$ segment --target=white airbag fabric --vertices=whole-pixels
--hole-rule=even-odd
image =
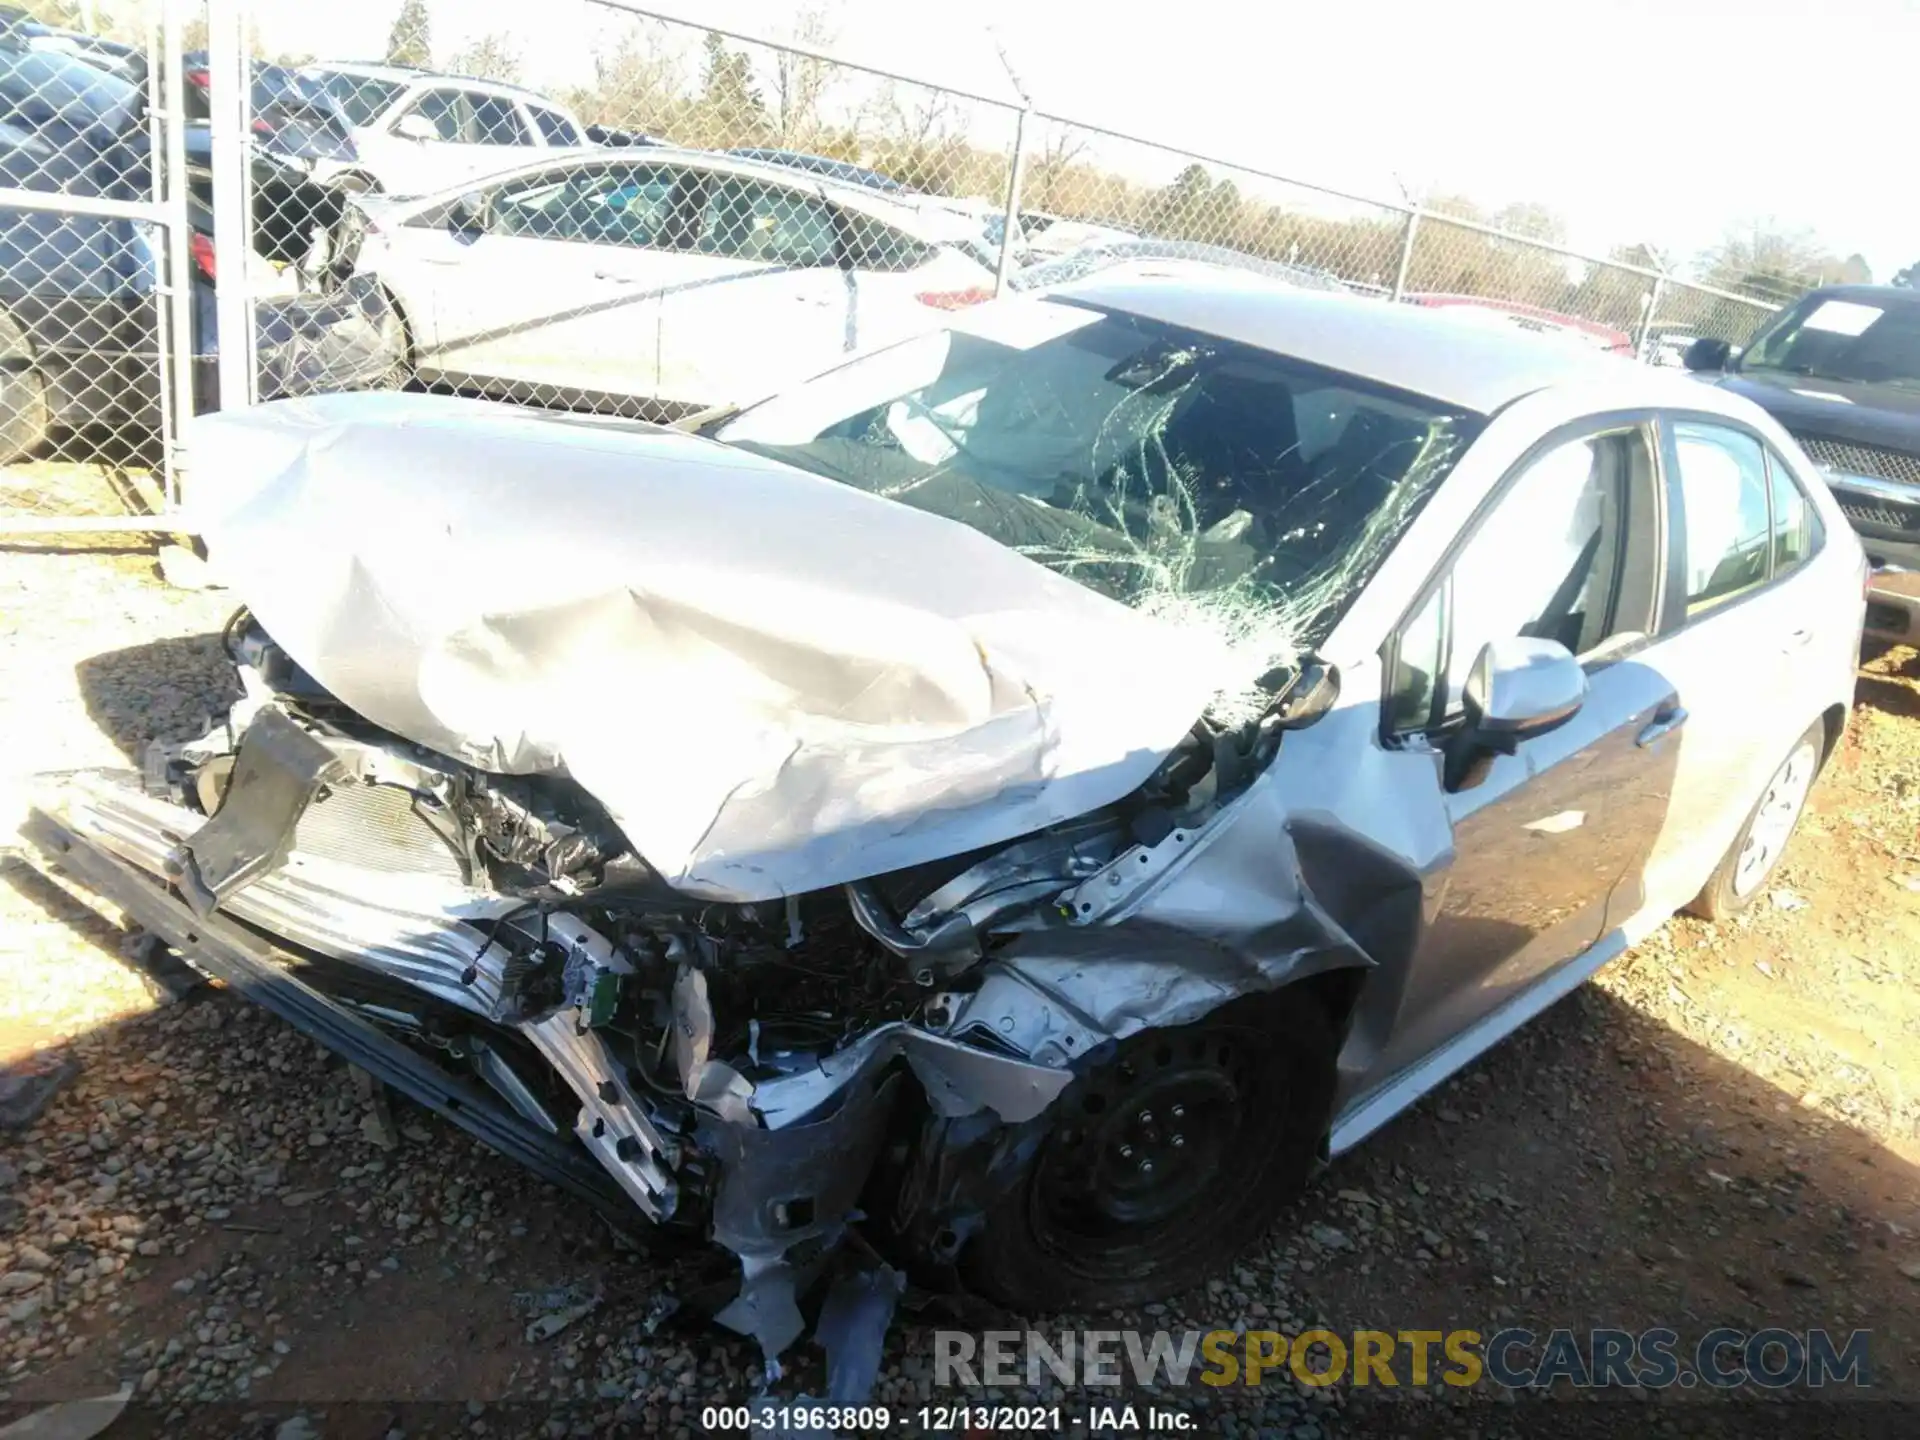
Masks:
[[[569,420],[487,402],[414,395],[340,395],[285,401],[195,421],[189,496],[215,568],[290,655],[347,705],[384,728],[491,772],[569,774],[603,804],[639,853],[677,888],[743,902],[812,890],[1002,841],[1117,800],[1141,784],[1207,706],[1222,665],[1209,643],[1101,597],[959,524],[680,432]]]

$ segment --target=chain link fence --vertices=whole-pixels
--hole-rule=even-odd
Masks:
[[[0,534],[97,533],[149,522],[172,504],[170,448],[177,432],[179,387],[192,385],[190,368],[171,359],[190,356],[191,305],[183,293],[185,183],[168,161],[164,95],[178,77],[152,59],[165,52],[166,15],[159,5],[118,7],[110,25],[91,32],[56,23],[66,15],[57,4],[0,9]]]
[[[312,56],[275,50],[291,0],[99,0],[81,27],[68,0],[32,0],[35,7],[0,28],[0,186],[0,532],[177,526],[183,421],[197,409],[321,391],[421,386],[609,415],[667,418],[754,398],[855,348],[906,335],[1003,291],[1034,291],[1133,257],[1203,260],[1392,302],[1454,307],[1655,363],[1675,363],[1694,337],[1747,341],[1773,306],[1671,276],[1644,250],[1597,258],[1457,215],[1340,192],[1034,109],[1010,71],[1004,93],[968,93],[845,61],[808,9],[781,44],[650,16],[622,0],[559,0],[510,24],[567,27],[591,38],[570,79],[522,84],[526,37],[510,30],[435,49],[432,21],[460,18],[450,5],[401,0],[380,53]]]

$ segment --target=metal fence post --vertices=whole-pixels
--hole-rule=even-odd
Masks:
[[[1013,248],[1020,233],[1019,204],[1029,150],[1029,126],[1034,115],[1031,106],[1020,109],[1017,118],[1014,148],[1008,182],[1004,215],[1004,229],[996,273],[994,293],[997,297],[1004,292],[1009,275],[1013,267]]]
[[[193,268],[185,139],[182,0],[165,0],[162,13],[161,99],[164,109],[164,149],[159,173],[164,177],[164,187],[157,196],[164,203],[169,222],[163,227],[169,310],[168,347],[160,362],[171,369],[169,449],[166,478],[169,507],[178,512],[182,506],[181,472],[186,463],[185,427],[195,412],[198,346],[194,332]]]
[[[245,38],[247,0],[207,0],[209,92],[214,256],[216,263],[215,298],[218,327],[218,388],[221,409],[238,409],[253,403],[253,308],[248,292],[248,260],[251,247],[248,216],[249,182],[247,112],[252,82]]]
[[[1664,291],[1666,282],[1664,276],[1657,276],[1653,281],[1642,316],[1639,335],[1636,341],[1636,353],[1643,362],[1650,361],[1653,357],[1650,349],[1654,322]]]
[[[1391,297],[1396,302],[1404,298],[1406,291],[1412,257],[1422,209],[1416,204],[1409,207],[1401,252]]]

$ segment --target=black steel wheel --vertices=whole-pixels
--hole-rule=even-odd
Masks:
[[[1222,1268],[1256,1237],[1310,1173],[1332,1104],[1335,1040],[1325,1014],[1310,996],[1284,993],[1234,1003],[1188,1026],[1144,1032],[1119,1043],[1113,1054],[1076,1079],[1055,1105],[1053,1126],[1011,1189],[997,1200],[962,1263],[981,1292],[1025,1312],[1132,1304],[1188,1289]]]

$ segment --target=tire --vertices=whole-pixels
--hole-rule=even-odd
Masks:
[[[1305,991],[1236,1000],[1191,1025],[1147,1031],[1122,1041],[1108,1060],[1078,1077],[1056,1102],[1054,1126],[985,1214],[983,1227],[961,1258],[962,1273],[981,1294],[1027,1314],[1131,1305],[1187,1290],[1226,1268],[1266,1227],[1312,1172],[1331,1109],[1338,1039],[1321,1006]]]
[[[414,378],[413,354],[410,326],[397,298],[383,285],[380,290],[389,306],[380,323],[380,331],[384,345],[392,350],[396,357],[388,372],[375,388],[383,390],[404,390]]]
[[[52,425],[45,378],[34,365],[30,343],[11,317],[0,311],[0,464],[32,456],[44,446]]]
[[[382,193],[382,187],[376,178],[361,172],[349,172],[339,176],[334,183],[336,188],[346,196],[376,194]]]
[[[1688,913],[1710,920],[1724,919],[1746,908],[1760,894],[1796,828],[1813,781],[1817,777],[1826,742],[1825,722],[1817,721],[1796,741],[1773,774],[1729,849],[1698,896],[1685,907]]]

